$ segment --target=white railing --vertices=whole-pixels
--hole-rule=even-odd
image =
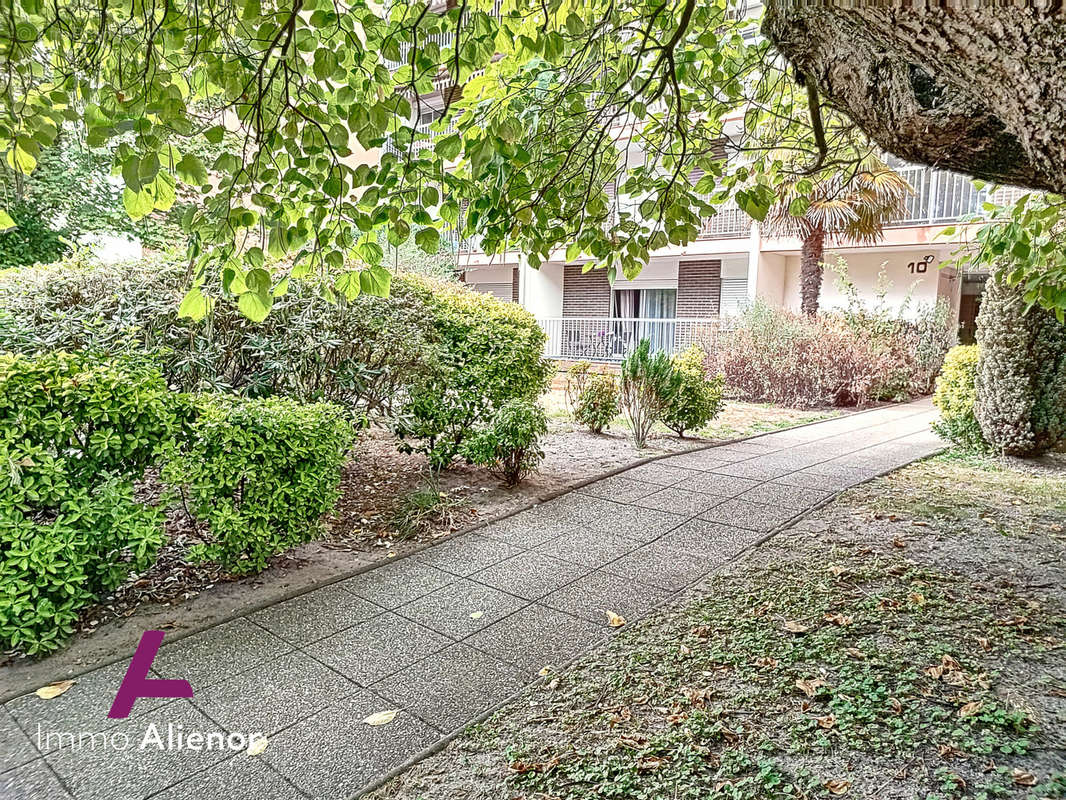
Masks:
[[[983,212],[982,203],[991,200],[997,203],[1011,202],[1026,191],[1012,187],[1002,187],[991,193],[988,188],[976,189],[970,177],[923,166],[908,165],[896,167],[896,171],[910,183],[915,192],[906,199],[906,209],[903,217],[890,224],[895,227],[904,226],[943,224],[960,221]]]
[[[555,317],[537,319],[546,334],[545,357],[553,359],[617,362],[622,360],[644,339],[648,339],[653,352],[664,352],[671,356],[694,343],[702,344],[710,353],[716,351],[719,336],[732,330],[730,318],[686,319],[671,318],[666,319],[586,317]]]
[[[706,219],[698,238],[702,239],[725,238],[740,238],[749,236],[753,219],[740,209],[735,203],[729,202],[718,208],[717,213]]]

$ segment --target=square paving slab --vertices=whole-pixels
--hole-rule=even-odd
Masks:
[[[669,596],[669,592],[655,586],[605,571],[596,571],[548,595],[544,600],[545,605],[592,622],[606,632],[612,630],[607,626],[608,618],[606,610],[630,619],[642,615]]]
[[[71,796],[42,758],[6,772],[0,773],[0,797],[4,800],[71,800]]]
[[[796,509],[779,506],[751,503],[737,498],[731,498],[700,515],[700,519],[763,532],[768,532],[800,513]]]
[[[606,631],[604,627],[541,605],[533,604],[470,637],[466,643],[516,667],[531,681],[544,666],[556,668],[572,659],[605,637]]]
[[[396,612],[453,639],[461,639],[503,618],[527,604],[527,601],[492,587],[466,579],[458,579],[454,583],[399,608]]]
[[[273,768],[314,800],[349,800],[368,783],[402,764],[439,739],[441,734],[390,700],[365,690],[338,702],[273,737],[262,757]],[[363,721],[377,712],[399,710],[389,724],[372,726]],[[260,800],[274,800],[268,794]]]
[[[251,614],[248,619],[295,646],[301,646],[325,637],[382,613],[385,609],[354,595],[340,584],[331,584]]]
[[[476,573],[471,577],[476,581],[528,600],[535,600],[578,577],[588,572],[588,568],[533,552],[525,552]]]
[[[366,686],[450,645],[451,639],[397,614],[388,613],[310,645],[305,649],[308,654],[361,686]]]
[[[155,796],[151,800],[214,800],[219,797],[228,800],[304,800],[310,796],[299,791],[260,757],[252,757],[240,752],[221,763],[191,777]]]
[[[394,608],[430,593],[454,581],[454,575],[420,563],[414,558],[409,558],[381,566],[342,582],[338,584],[351,592],[384,608]]]
[[[422,719],[442,731],[449,732],[462,727],[479,714],[515,693],[526,681],[522,673],[511,665],[464,644],[458,644],[427,658],[380,682],[373,687],[374,692],[391,699],[398,706],[414,712]]]
[[[522,552],[522,548],[504,541],[472,533],[463,535],[452,541],[446,541],[430,548],[412,557],[420,563],[463,577]]]
[[[575,531],[539,546],[536,551],[545,555],[593,569],[601,566],[637,548],[640,543],[632,538],[618,534],[598,530],[584,529]]]

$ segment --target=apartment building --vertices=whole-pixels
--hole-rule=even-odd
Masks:
[[[724,324],[756,300],[795,311],[800,305],[800,240],[771,235],[738,208],[725,205],[706,221],[697,240],[685,246],[670,246],[654,253],[642,271],[632,280],[619,277],[611,284],[604,269],[585,270],[586,262],[565,260],[565,246],[537,268],[530,267],[518,251],[485,255],[474,242],[452,240],[461,279],[475,289],[521,305],[535,315],[549,336],[549,357],[619,361],[641,337],[670,352],[682,346],[710,324]],[[968,222],[989,198],[987,189],[978,190],[966,176],[891,160],[890,164],[914,187],[903,215],[888,226],[880,242],[863,246],[843,240],[827,240],[823,261],[828,264],[821,294],[822,309],[840,308],[850,301],[834,268],[845,265],[848,283],[863,305],[884,304],[907,316],[941,300],[946,303],[964,341],[972,337],[985,275],[962,274],[946,264],[957,250],[971,241],[977,226]],[[432,93],[420,96],[418,130],[428,133],[444,108],[446,93],[453,89],[442,80]],[[1011,191],[1000,190],[994,200],[1003,201]],[[441,34],[440,46],[447,47],[449,34]]]

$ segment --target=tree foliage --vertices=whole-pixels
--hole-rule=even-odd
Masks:
[[[411,237],[427,253],[437,252],[443,227],[476,234],[487,253],[518,247],[537,265],[563,244],[570,259],[583,254],[611,270],[635,274],[652,250],[693,240],[716,204],[732,197],[755,218],[763,218],[773,198],[772,177],[792,165],[831,167],[827,152],[851,154],[851,126],[831,116],[810,129],[807,96],[767,55],[767,45],[742,34],[744,24],[725,0],[595,2],[506,0],[497,14],[488,0],[467,0],[447,9],[416,2],[382,6],[362,0],[341,6],[322,0],[203,0],[199,2],[71,2],[57,5],[25,0],[1,20],[0,48],[7,64],[0,146],[11,169],[27,174],[65,128],[82,125],[90,147],[113,147],[113,168],[124,179],[123,205],[133,219],[171,208],[183,186],[203,201],[183,214],[196,270],[181,312],[195,318],[209,311],[216,297],[204,277],[209,267],[223,274],[223,288],[253,320],[265,316],[285,275],[263,269],[265,261],[284,260],[293,275],[329,273],[344,294],[387,292],[379,231],[395,246]],[[416,128],[426,93],[453,86],[433,145]],[[206,161],[200,154],[203,142],[217,144],[229,135],[234,143]],[[392,143],[376,164],[355,154],[384,145]],[[726,138],[727,121],[740,115],[741,130]]]

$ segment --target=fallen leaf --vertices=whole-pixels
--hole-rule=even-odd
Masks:
[[[837,795],[846,794],[849,790],[851,785],[850,781],[834,779],[825,782],[824,787],[831,793]]]
[[[985,637],[978,637],[977,642],[981,649],[987,652],[991,649],[991,645],[989,639]]]
[[[961,718],[969,717],[979,713],[983,705],[981,701],[973,701],[963,705],[958,712],[958,716]]]
[[[780,662],[776,659],[771,657],[761,657],[755,660],[755,666],[762,668],[776,668]]]
[[[689,655],[691,652],[690,648],[683,644],[679,644],[679,653],[682,655]]]
[[[853,658],[859,659],[861,660],[867,657],[863,651],[853,647],[849,647],[844,651]]]
[[[900,714],[902,711],[902,704],[898,699],[894,697],[889,697],[888,702],[889,706],[895,714]]]
[[[398,713],[399,709],[393,709],[374,713],[363,720],[364,723],[371,726],[378,726],[390,723]]]
[[[1037,782],[1036,777],[1032,774],[1017,768],[1012,770],[1012,780],[1015,785],[1028,787],[1035,786]]]
[[[844,615],[839,613],[831,614],[826,613],[824,617],[825,620],[840,626],[846,626],[851,625],[853,621],[853,617]]]
[[[809,697],[814,697],[820,687],[825,686],[825,681],[819,678],[816,678],[812,680],[800,679],[796,681],[795,685]]]
[[[513,762],[509,765],[509,769],[513,772],[520,773],[527,773],[531,772],[542,773],[547,772],[555,768],[559,762],[558,758],[556,757],[546,762],[529,762],[519,761]]]
[[[246,752],[248,756],[257,756],[263,753],[266,749],[270,741],[266,737],[254,736]]]
[[[828,570],[834,577],[838,577],[846,572],[846,568],[835,564],[828,565]]]
[[[537,674],[542,677],[549,675],[551,672],[551,665],[546,665],[540,669]]]
[[[483,611],[477,611],[470,614],[470,619],[477,620],[483,617],[484,613]]]
[[[823,716],[817,718],[817,722],[820,727],[827,730],[832,729],[836,723],[836,719],[835,715],[830,714]]]
[[[664,757],[655,757],[649,756],[640,759],[637,763],[637,769],[640,771],[651,771],[656,770],[669,760]]]
[[[794,633],[806,633],[810,627],[798,621],[792,620],[786,620],[784,623],[784,628],[788,631]]]
[[[47,700],[60,696],[70,689],[76,682],[72,680],[65,680],[52,683],[38,689],[35,693],[39,698]]]
[[[898,548],[902,549],[906,548],[906,543],[901,537],[897,537],[893,539],[893,545]]]
[[[607,624],[611,627],[621,627],[627,623],[624,617],[606,609],[600,609],[607,615]]]
[[[924,607],[926,600],[924,596],[921,593],[913,592],[908,595],[908,600],[915,605],[920,607]]]

